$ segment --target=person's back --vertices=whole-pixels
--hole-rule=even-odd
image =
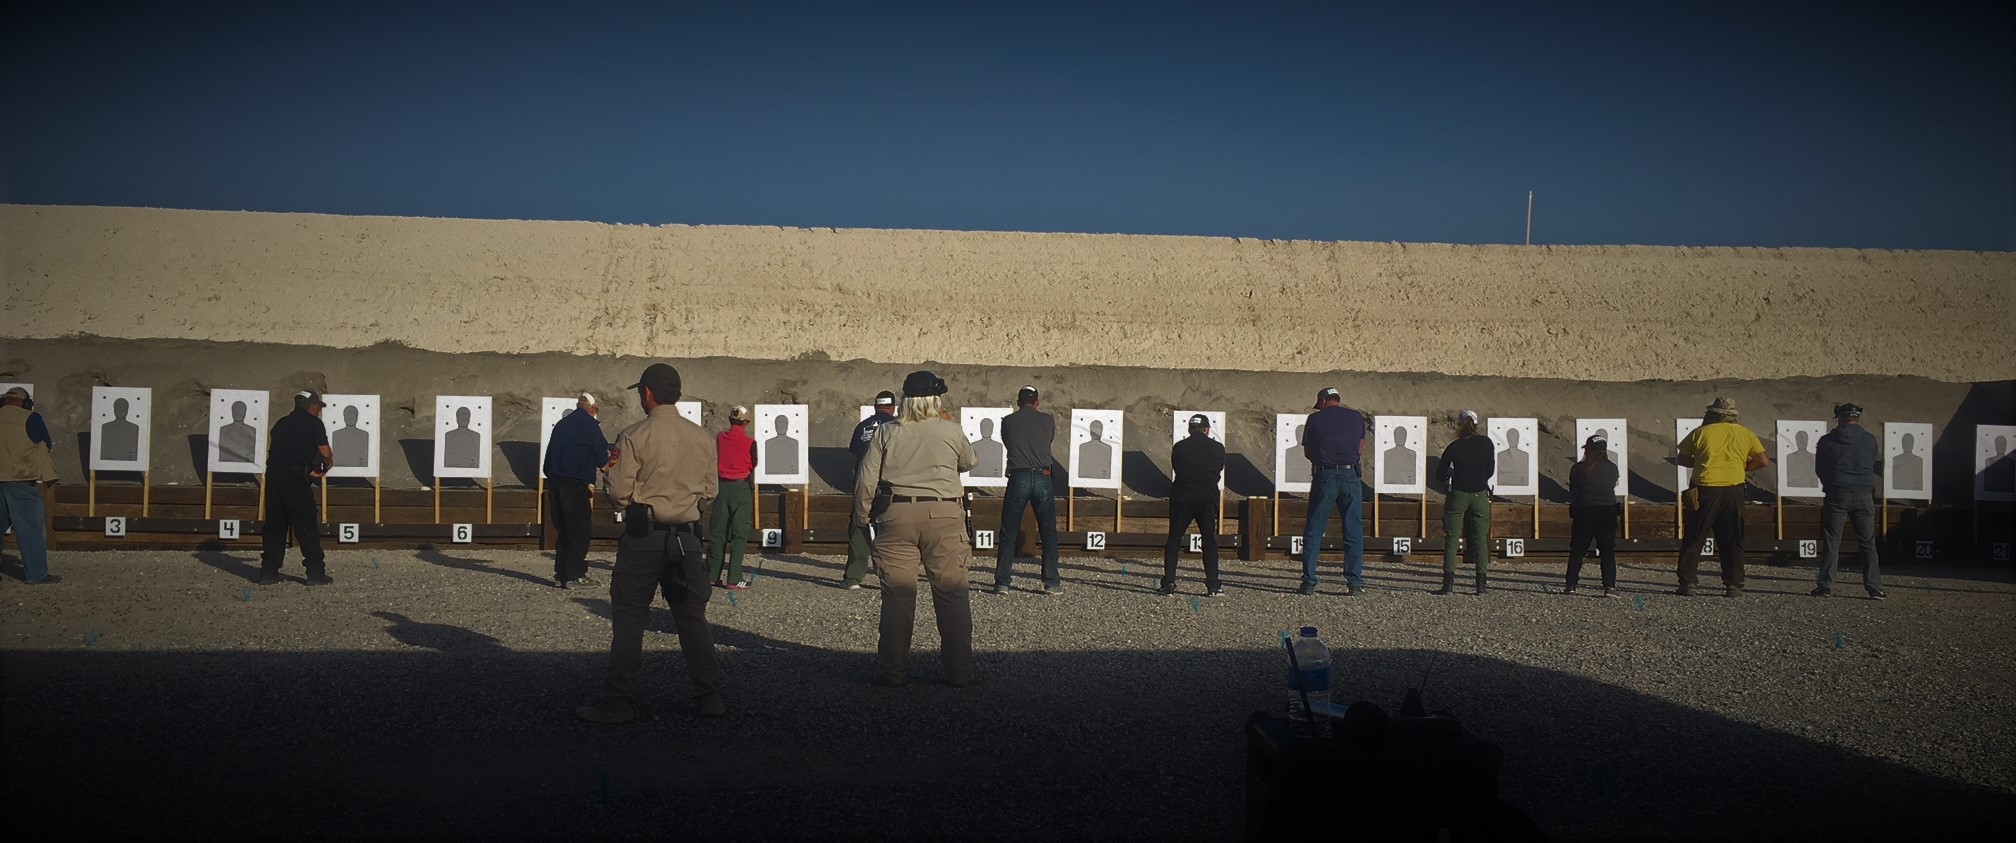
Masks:
[[[703,428],[680,415],[673,404],[666,403],[654,408],[645,419],[638,421],[619,434],[620,460],[610,475],[610,494],[619,499],[630,497],[634,503],[648,504],[658,524],[689,524],[698,520],[698,501],[715,493],[713,438]]]
[[[883,443],[884,461],[876,470],[880,482],[888,485],[893,494],[914,497],[959,498],[963,491],[959,479],[960,470],[975,464],[974,449],[958,424],[945,419],[934,418],[913,422],[891,422],[877,430],[877,439]]]
[[[1316,467],[1357,465],[1360,458],[1360,444],[1364,437],[1365,426],[1364,417],[1357,411],[1337,405],[1323,408],[1310,414],[1305,425],[1303,444],[1309,462]]]
[[[753,473],[755,457],[753,438],[747,435],[745,424],[731,424],[727,429],[716,435],[715,444],[717,455],[717,472],[721,480],[741,480],[747,478]]]
[[[584,409],[576,409],[561,418],[555,425],[549,438],[543,470],[546,477],[571,479],[586,483],[594,483],[596,474],[608,461],[607,441],[595,416]]]
[[[1030,406],[1023,406],[1002,419],[1000,427],[1002,440],[1006,450],[1006,467],[1008,471],[1047,469],[1052,459],[1050,451],[1055,431],[1055,419],[1049,414]]]
[[[1617,499],[1616,490],[1620,472],[1617,464],[1606,460],[1581,460],[1570,471],[1570,484],[1571,506],[1606,506],[1615,504]]]
[[[1731,418],[1705,423],[1687,436],[1682,442],[1679,450],[1693,459],[1694,485],[1706,487],[1724,487],[1741,485],[1745,482],[1746,466],[1752,455],[1763,450],[1761,442],[1752,432]]]
[[[1173,476],[1171,499],[1196,500],[1214,499],[1218,496],[1220,479],[1225,463],[1226,448],[1208,435],[1191,435],[1173,445],[1171,459]]]
[[[1877,480],[1876,467],[1880,458],[1880,445],[1875,436],[1860,424],[1842,424],[1821,437],[1815,449],[1816,472],[1823,489],[1829,491],[1874,489]]]

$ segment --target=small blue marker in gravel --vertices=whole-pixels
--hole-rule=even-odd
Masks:
[[[100,638],[100,632],[94,628],[88,630],[84,633],[83,640],[84,645],[88,647],[96,646]]]
[[[1844,641],[1844,636],[1838,629],[1834,636],[1833,645],[1833,649],[1838,651],[1843,649]]]
[[[1633,599],[1637,610],[1641,612],[1645,610],[1645,603],[1642,595],[1634,595]]]
[[[249,603],[253,593],[253,589],[250,587],[246,587],[243,592],[241,602]]]
[[[1199,598],[1193,596],[1190,599],[1190,606],[1194,614],[1195,613],[1199,613]]]

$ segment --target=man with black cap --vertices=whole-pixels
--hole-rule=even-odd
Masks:
[[[906,682],[920,565],[930,580],[946,680],[954,688],[975,683],[968,570],[973,557],[962,503],[963,489],[959,475],[978,464],[974,449],[958,424],[950,421],[941,397],[948,391],[943,380],[925,370],[907,376],[898,421],[880,427],[859,467],[854,493],[853,524],[876,526],[874,554],[881,586],[881,608],[876,685],[901,688]]]
[[[1177,569],[1182,540],[1189,526],[1195,522],[1201,537],[1206,577],[1206,594],[1210,597],[1224,597],[1219,566],[1218,527],[1220,502],[1219,485],[1225,463],[1225,447],[1210,436],[1211,426],[1208,416],[1196,413],[1188,420],[1188,437],[1173,444],[1171,456],[1173,482],[1169,505],[1169,527],[1165,542],[1164,573],[1157,594],[1170,597],[1177,593]]]
[[[1843,403],[1833,408],[1838,426],[1820,439],[1815,450],[1816,471],[1824,493],[1817,583],[1812,596],[1830,597],[1845,522],[1852,519],[1865,567],[1864,585],[1869,598],[1883,600],[1875,527],[1874,489],[1877,481],[1876,469],[1881,458],[1880,443],[1861,424],[1863,408],[1855,403]]]
[[[1313,412],[1308,416],[1301,443],[1311,464],[1311,494],[1304,537],[1303,574],[1299,594],[1315,595],[1318,581],[1317,570],[1322,542],[1333,506],[1342,519],[1348,596],[1356,596],[1362,588],[1363,563],[1362,482],[1359,471],[1360,451],[1366,428],[1364,417],[1358,411],[1341,406],[1341,396],[1334,387],[1320,390]]]
[[[1044,594],[1055,595],[1063,594],[1058,564],[1059,559],[1051,449],[1055,432],[1055,418],[1040,410],[1040,394],[1034,385],[1026,385],[1019,390],[1017,400],[1018,409],[1001,420],[1001,433],[1006,452],[1007,485],[997,538],[997,563],[991,593],[1002,594],[1010,590],[1013,564],[1024,506],[1033,510],[1042,546],[1042,577]]]
[[[857,473],[877,430],[883,425],[895,420],[896,396],[892,391],[883,390],[875,396],[871,413],[858,424],[853,433],[849,446]],[[859,590],[868,570],[871,555],[868,528],[850,520],[849,551],[842,586],[850,590]]]
[[[621,509],[624,526],[611,579],[612,639],[609,673],[598,704],[575,709],[580,719],[607,724],[627,723],[635,718],[633,698],[642,663],[642,637],[655,596],[662,591],[671,611],[688,671],[695,688],[698,715],[717,718],[727,713],[720,689],[721,673],[705,613],[710,596],[700,524],[703,507],[718,491],[715,442],[702,428],[681,416],[675,405],[681,395],[681,378],[674,367],[658,362],[649,366],[633,386],[648,417],[618,434],[618,461],[608,473],[608,494]]]
[[[319,535],[320,522],[313,482],[325,476],[333,458],[324,422],[320,418],[324,404],[319,393],[311,390],[295,394],[295,409],[275,423],[270,436],[265,497],[262,569],[256,582],[261,585],[277,583],[285,558],[287,534],[290,528],[303,554],[308,586],[330,585],[334,580],[327,575]]]
[[[1770,466],[1770,459],[1755,434],[1737,422],[1738,410],[1734,399],[1718,398],[1706,410],[1702,425],[1678,443],[1677,465],[1693,468],[1692,487],[1683,494],[1686,507],[1678,568],[1677,596],[1692,596],[1697,580],[1699,553],[1711,529],[1714,533],[1727,598],[1741,597],[1745,578],[1743,509],[1747,487],[1747,473]]]

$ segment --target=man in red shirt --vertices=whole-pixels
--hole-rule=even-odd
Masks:
[[[714,501],[709,530],[707,565],[708,576],[715,586],[736,590],[749,588],[743,573],[744,551],[751,528],[754,491],[752,479],[756,442],[745,432],[751,413],[745,406],[737,405],[730,410],[730,427],[716,436],[719,491]],[[722,570],[724,555],[728,558],[727,576],[724,581]]]

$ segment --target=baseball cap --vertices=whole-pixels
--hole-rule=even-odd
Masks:
[[[896,404],[896,397],[894,393],[887,390],[883,390],[876,395],[874,401],[874,406],[887,406]]]
[[[18,386],[7,389],[2,397],[7,398],[16,398],[26,400],[30,398],[28,392],[23,388]]]
[[[1480,417],[1475,410],[1461,410],[1458,417],[1459,421],[1468,421],[1474,423],[1480,422]]]
[[[325,406],[320,393],[312,390],[304,390],[295,395],[294,401],[297,408],[304,408],[310,406]]]
[[[1203,414],[1193,414],[1189,420],[1188,425],[1193,428],[1201,427],[1210,428],[1210,421],[1209,417]]]
[[[1585,440],[1584,449],[1603,449],[1607,450],[1607,439],[1601,436],[1596,435],[1592,435]]]
[[[645,369],[638,382],[630,385],[629,389],[650,388],[660,403],[669,403],[678,399],[681,389],[681,377],[674,367],[665,363],[653,363]]]
[[[1338,390],[1332,387],[1326,387],[1318,392],[1315,407],[1320,409],[1324,401],[1332,399],[1336,399],[1341,401],[1341,395]]]
[[[902,389],[904,397],[932,397],[946,394],[947,387],[943,379],[926,370],[911,372],[905,379]]]
[[[1857,404],[1851,402],[1837,405],[1834,409],[1834,414],[1836,418],[1858,418],[1864,413],[1864,408]]]
[[[747,421],[749,418],[749,411],[747,407],[740,405],[734,405],[730,410],[729,415],[730,421]]]
[[[1040,399],[1039,390],[1032,385],[1025,385],[1018,391],[1018,402],[1026,402]]]
[[[597,399],[590,393],[584,391],[578,394],[577,403],[584,406],[593,407],[598,406]]]

